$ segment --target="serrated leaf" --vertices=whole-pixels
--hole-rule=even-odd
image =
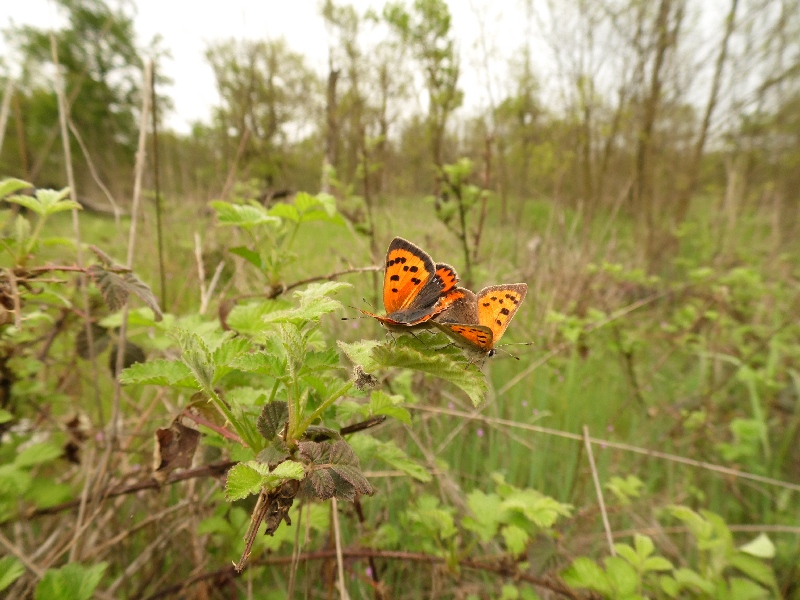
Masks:
[[[257,428],[260,434],[267,440],[272,441],[283,428],[288,418],[288,403],[280,401],[275,401],[270,403],[265,404],[257,421]]]
[[[100,582],[107,567],[107,563],[103,562],[88,567],[77,563],[69,563],[59,569],[48,569],[44,574],[37,585],[34,595],[35,600],[89,600],[93,595]]]
[[[408,410],[402,407],[396,405],[404,401],[403,396],[397,395],[391,396],[381,391],[374,391],[371,394],[369,407],[371,415],[384,415],[395,418],[400,421],[408,425],[411,425],[411,416]]]
[[[743,546],[739,547],[739,551],[743,552],[752,556],[765,559],[771,559],[775,557],[775,547],[767,535],[762,532],[760,535]]]
[[[136,363],[124,370],[120,375],[120,382],[125,385],[136,384],[143,384],[171,386],[181,383],[188,384],[187,379],[192,379],[192,373],[188,366],[182,362],[157,359],[141,363]],[[191,387],[196,387],[193,381]]]
[[[273,324],[265,322],[265,318],[269,315],[276,312],[281,312],[291,308],[291,303],[282,299],[270,299],[238,305],[231,310],[226,319],[228,326],[235,331],[251,335],[257,335],[270,330],[274,330]]]
[[[163,316],[157,300],[149,287],[131,272],[117,273],[111,271],[100,265],[92,265],[86,270],[102,294],[106,303],[112,311],[120,310],[128,300],[130,294],[136,295],[153,311],[156,321],[161,321]]]
[[[327,469],[318,469],[311,472],[309,476],[309,481],[315,496],[322,500],[327,500],[333,497],[335,493],[335,484],[332,476]]]
[[[182,351],[181,359],[191,372],[199,385],[203,388],[208,389],[212,389],[215,378],[215,367],[210,350],[202,338],[192,332],[178,329],[175,333]]]
[[[328,470],[334,483],[335,489],[334,494],[337,499],[350,502],[354,502],[356,496],[355,487],[347,480],[343,478],[333,470]]]
[[[330,447],[330,444],[323,442],[303,441],[298,444],[298,449],[300,456],[304,458],[307,463],[320,464],[326,463],[328,459]]]
[[[574,587],[591,589],[600,593],[608,597],[612,596],[612,589],[605,573],[599,565],[591,559],[584,557],[579,557],[565,570],[561,572],[561,577],[567,585]]]
[[[54,444],[47,442],[42,442],[25,447],[19,452],[14,460],[14,466],[18,468],[26,468],[54,460],[62,455],[62,449]]]
[[[487,542],[493,538],[503,517],[503,510],[501,504],[501,499],[495,494],[487,494],[480,490],[474,490],[467,496],[467,503],[473,516],[471,516],[462,520],[462,524],[468,529],[478,534],[483,542]]]
[[[374,494],[374,489],[361,471],[358,466],[344,465],[334,465],[331,469],[336,474],[350,483],[359,494],[368,495]]]
[[[228,501],[233,501],[245,498],[250,495],[258,493],[266,480],[266,475],[264,475],[254,468],[244,463],[239,463],[230,469],[227,476],[225,493]]]
[[[277,482],[274,487],[275,487],[284,481],[291,479],[296,480],[302,480],[305,475],[304,467],[302,463],[290,460],[288,460],[279,464],[269,473],[270,479],[274,478]]]
[[[0,559],[0,592],[8,587],[26,571],[20,560],[12,556],[7,556]]]
[[[301,324],[308,321],[317,320],[322,316],[340,309],[342,304],[328,296],[351,285],[343,282],[310,283],[306,289],[296,292],[295,296],[300,299],[300,306],[296,308],[273,312],[262,317],[265,323],[292,323]]]
[[[237,205],[222,201],[212,201],[210,204],[217,214],[218,221],[221,226],[237,226],[247,229],[266,224],[276,225],[280,225],[280,219],[274,216],[271,216],[263,206],[251,204],[245,205]]]
[[[512,554],[517,555],[521,554],[524,551],[529,540],[529,535],[525,530],[515,525],[509,525],[502,527],[501,534],[507,548]]]
[[[488,389],[484,375],[476,365],[468,361],[461,351],[452,346],[434,349],[426,346],[422,342],[411,336],[403,336],[390,343],[379,345],[372,350],[372,357],[379,366],[410,369],[426,373],[450,382],[463,390],[476,406],[482,402]]]
[[[371,372],[378,368],[378,364],[372,357],[372,352],[382,343],[375,340],[362,340],[354,343],[348,343],[341,341],[336,342],[338,346],[353,364],[361,366],[365,372]]]
[[[257,460],[268,465],[268,466],[273,467],[282,462],[289,457],[288,451],[284,445],[278,444],[271,444],[259,452],[257,456]]]
[[[0,181],[0,199],[4,199],[8,196],[17,192],[23,189],[31,188],[35,187],[31,183],[15,178],[8,178]]]
[[[359,466],[359,460],[348,443],[343,440],[338,440],[332,444],[329,453],[329,460],[331,464],[341,466]]]

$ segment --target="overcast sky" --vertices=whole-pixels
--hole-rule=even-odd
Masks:
[[[173,57],[159,67],[174,81],[171,88],[163,91],[173,97],[175,108],[168,124],[180,131],[186,131],[195,120],[208,120],[211,107],[219,101],[212,72],[204,58],[204,51],[210,42],[231,37],[257,39],[285,37],[292,48],[305,54],[311,66],[321,74],[326,73],[329,41],[327,31],[319,14],[319,0],[197,0],[193,2],[174,0],[135,0],[136,9],[135,26],[142,46],[156,35],[162,36],[162,47],[167,48]],[[478,68],[484,52],[477,47],[482,25],[487,41],[495,47],[501,65],[523,45],[527,20],[520,0],[448,0],[453,16],[453,28],[463,60],[461,84],[465,92],[465,111],[487,106],[485,70]],[[0,27],[5,28],[12,23],[51,27],[63,21],[51,0],[1,0]],[[340,0],[340,4],[350,3],[361,11],[369,7],[381,8],[386,0]],[[0,40],[0,52],[6,54],[8,50]]]

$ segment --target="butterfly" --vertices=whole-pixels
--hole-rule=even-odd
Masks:
[[[396,331],[405,331],[412,327],[427,327],[429,320],[465,296],[463,288],[457,288],[458,276],[453,267],[443,263],[434,263],[431,257],[417,246],[400,237],[395,237],[388,247],[386,259],[383,292],[383,300],[386,316],[361,310],[362,313],[375,318],[389,329]]]
[[[450,337],[458,344],[470,350],[494,356],[496,346],[525,297],[527,292],[527,283],[518,283],[486,287],[476,295],[471,291],[460,288],[464,293],[463,297],[454,302],[444,311],[437,316],[434,325]]]

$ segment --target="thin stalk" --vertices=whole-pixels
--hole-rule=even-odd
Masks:
[[[6,84],[3,96],[2,105],[0,109],[0,153],[2,149],[10,107],[11,99],[13,95],[14,91],[15,82],[13,78],[9,78]]]
[[[71,155],[71,150],[68,129],[68,107],[65,95],[65,86],[59,63],[55,37],[52,31],[50,36],[51,54],[56,69],[56,92],[59,111],[59,121],[69,190],[68,195],[70,200],[77,202],[77,195]],[[98,378],[98,368],[93,334],[91,326],[91,313],[87,285],[87,280],[85,272],[78,275],[79,288],[81,292],[84,314],[84,326],[92,369],[92,381],[95,401],[99,423],[101,427],[105,427],[105,422]],[[72,209],[73,232],[76,246],[76,264],[80,269],[84,267],[79,217],[77,209]]]
[[[323,402],[314,412],[301,423],[298,431],[298,435],[305,431],[316,419],[321,418],[322,414],[337,400],[349,392],[352,387],[352,382],[348,381],[330,397]]]
[[[150,88],[152,112],[152,136],[153,170],[156,214],[156,223],[160,278],[161,290],[161,307],[167,307],[166,290],[166,282],[162,222],[162,206],[160,192],[160,179],[158,145],[158,129],[157,100],[155,88],[155,66],[153,63],[151,71],[151,83]]]
[[[152,62],[148,60],[145,64],[143,83],[142,107],[140,118],[140,126],[136,158],[134,186],[131,213],[131,223],[129,233],[127,256],[125,266],[132,268],[135,247],[138,217],[142,191],[142,182],[145,164],[147,127],[150,99],[148,88],[151,82]],[[124,306],[118,338],[118,345],[115,369],[115,376],[113,400],[113,413],[110,437],[113,445],[118,439],[118,422],[120,415],[121,385],[119,377],[124,365],[129,308],[127,300]]]

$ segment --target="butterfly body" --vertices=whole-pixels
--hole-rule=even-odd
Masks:
[[[434,325],[450,337],[459,345],[469,350],[493,356],[496,344],[502,336],[525,297],[527,292],[527,283],[491,286],[483,289],[476,295],[471,292],[455,303],[438,317]]]
[[[361,310],[365,314],[375,318],[388,329],[405,332],[412,328],[421,328],[429,326],[427,322],[464,295],[457,287],[458,276],[452,267],[443,263],[435,264],[429,255],[417,246],[398,236],[390,244],[387,252],[383,291],[383,299],[386,315],[381,315]]]

